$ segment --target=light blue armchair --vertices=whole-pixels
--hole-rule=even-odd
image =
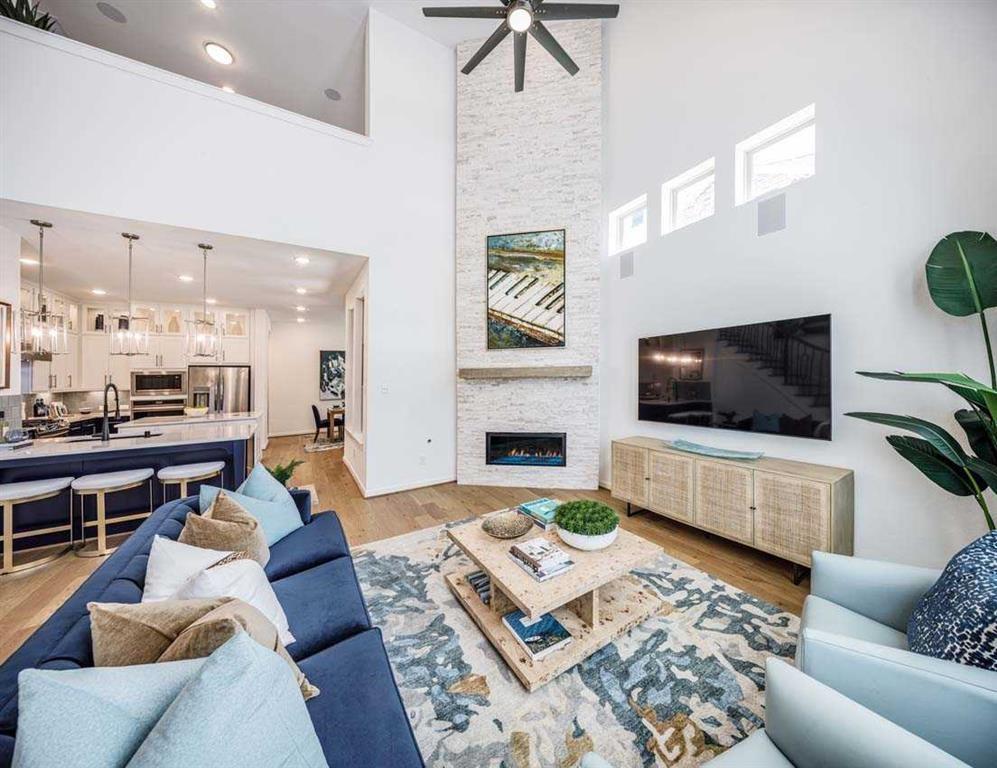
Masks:
[[[784,661],[770,657],[766,665],[766,726],[708,763],[711,768],[914,768],[967,768],[966,764],[800,672]],[[583,756],[580,768],[611,768],[595,754]]]
[[[997,767],[997,672],[909,652],[905,627],[915,605],[940,575],[940,571],[819,552],[813,554],[810,594],[804,605],[796,661],[801,671],[975,768]]]

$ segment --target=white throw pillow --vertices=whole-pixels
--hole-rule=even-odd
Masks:
[[[239,599],[254,607],[273,623],[284,647],[296,641],[289,629],[287,618],[261,566],[256,561],[249,559],[240,559],[212,568],[206,568],[195,575],[182,585],[172,597],[176,599],[189,599],[223,597],[231,597]]]
[[[184,544],[162,536],[156,535],[150,550],[142,598],[141,602],[156,602],[171,598],[180,587],[192,577],[232,553],[227,551],[212,550]]]

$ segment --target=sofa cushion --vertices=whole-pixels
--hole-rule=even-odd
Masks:
[[[96,764],[110,768],[123,767],[186,684],[194,678],[204,662],[199,660],[162,664],[66,670],[62,671],[24,670],[19,677],[21,708],[14,759],[19,768],[47,768],[51,766],[76,766]]]
[[[212,654],[191,681],[186,685],[151,731],[128,764],[130,768],[172,768],[176,766],[281,766],[285,768],[326,768],[322,749],[295,682],[286,665],[273,653],[253,642],[243,633],[239,633]]]
[[[262,566],[266,566],[270,556],[265,536],[258,520],[247,512],[242,506],[223,491],[217,495],[214,502],[208,510],[200,515],[194,514],[188,515],[183,529],[178,539],[179,542],[208,549],[243,552]]]
[[[170,599],[192,577],[231,554],[232,550],[214,550],[184,543],[158,535],[154,537],[148,559],[146,576],[141,597],[141,602],[154,602]],[[108,597],[102,597],[103,602],[129,602]]]
[[[225,491],[226,495],[237,502],[250,514],[258,520],[263,530],[267,545],[271,546],[294,530],[302,527],[303,523],[295,502],[292,498],[289,504],[260,499],[234,491]],[[199,504],[201,513],[205,514],[221,491],[219,487],[202,485],[200,489]]]
[[[270,560],[265,569],[267,576],[272,582],[336,558],[349,555],[349,546],[338,518],[333,512],[314,516],[309,524],[294,531],[270,548]]]
[[[357,768],[361,766],[423,766],[422,761],[382,643],[379,629],[370,629],[334,645],[300,662],[302,670],[311,681],[326,693],[306,703],[330,768]]]
[[[806,598],[801,623],[801,633],[807,629],[813,629],[903,650],[907,650],[907,638],[903,633],[822,598],[811,595]],[[797,656],[802,652],[803,641],[798,646]]]
[[[294,660],[301,660],[343,639],[369,628],[371,624],[350,558],[338,558],[273,582],[273,586],[297,641],[287,648]]]
[[[997,672],[997,531],[991,531],[965,547],[950,560],[937,581],[916,605],[907,624],[910,651]]]

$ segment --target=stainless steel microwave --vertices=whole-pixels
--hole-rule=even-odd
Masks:
[[[159,397],[171,395],[187,395],[187,371],[160,371],[131,371],[131,397]]]

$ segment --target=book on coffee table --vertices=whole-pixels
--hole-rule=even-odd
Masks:
[[[547,613],[534,620],[529,620],[521,610],[515,610],[505,615],[502,620],[506,627],[510,630],[517,641],[534,661],[540,660],[571,643],[572,637],[562,624],[551,614]]]
[[[554,520],[558,506],[562,503],[556,499],[541,498],[520,504],[518,508],[519,512],[531,520],[544,531],[550,530],[556,527]]]
[[[543,537],[538,537],[528,541],[512,545],[509,550],[510,558],[537,580],[542,582],[561,574],[573,567],[574,563],[565,551],[549,540]]]

